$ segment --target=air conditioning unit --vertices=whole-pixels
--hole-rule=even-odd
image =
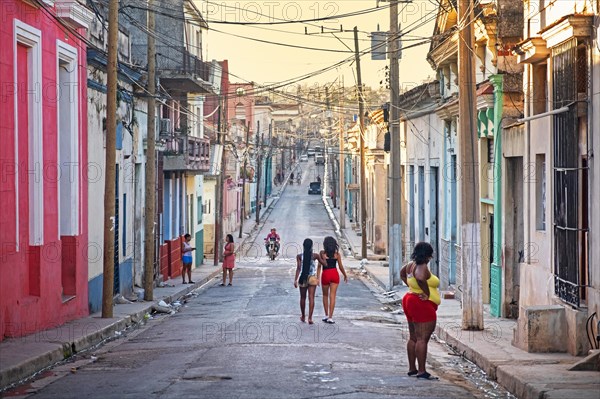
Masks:
[[[170,135],[172,134],[172,127],[171,120],[166,118],[161,118],[160,121],[160,131],[159,133],[161,136]]]

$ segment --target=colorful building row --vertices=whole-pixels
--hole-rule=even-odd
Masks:
[[[479,189],[477,193],[481,225],[478,248],[481,265],[481,292],[486,308],[493,316],[517,319],[513,345],[532,352],[568,352],[575,355],[585,354],[590,347],[585,326],[600,312],[600,273],[598,245],[594,245],[600,238],[600,217],[593,199],[600,189],[599,167],[594,161],[599,121],[600,53],[598,30],[598,4],[586,1],[544,3],[540,1],[513,2],[499,0],[479,4],[475,11],[475,47],[476,77],[477,149]],[[458,78],[458,22],[456,4],[451,1],[441,1],[428,58],[437,78],[400,95],[403,189],[404,254],[406,262],[416,241],[429,241],[434,247],[434,258],[430,265],[433,272],[439,275],[443,289],[453,291],[460,299],[463,280],[461,269],[461,198],[464,185],[474,186],[460,151],[460,141],[468,139],[459,127]]]

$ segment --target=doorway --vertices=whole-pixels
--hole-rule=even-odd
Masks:
[[[503,312],[505,317],[514,319],[518,318],[519,308],[520,282],[520,263],[524,261],[524,235],[523,212],[523,157],[506,157],[507,174],[506,172],[505,208],[506,222],[504,255],[505,259],[505,275]],[[500,304],[502,288],[501,273],[494,274],[496,268],[501,268],[494,266],[492,277],[492,309],[495,303]]]
[[[439,276],[440,272],[439,267],[439,258],[438,237],[439,237],[438,226],[438,167],[431,167],[429,194],[430,217],[429,234],[429,241],[433,248],[434,252],[433,258],[430,263],[430,266],[433,273]]]

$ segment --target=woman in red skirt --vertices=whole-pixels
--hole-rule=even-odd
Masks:
[[[223,274],[221,286],[225,286],[226,281],[227,273],[229,274],[229,282],[228,286],[232,286],[233,271],[235,264],[235,249],[233,237],[231,234],[227,234],[226,239],[226,243],[224,247],[224,252],[223,254],[224,258],[222,266]]]
[[[325,316],[322,320],[327,323],[334,324],[333,315],[336,302],[336,294],[340,279],[338,271],[338,266],[344,278],[344,283],[348,281],[346,272],[342,264],[342,260],[337,242],[333,237],[329,236],[324,239],[323,245],[324,250],[320,251],[320,256],[324,264],[321,276],[321,280],[323,299],[323,304],[325,312]]]
[[[436,325],[437,309],[441,301],[438,289],[439,279],[429,270],[428,265],[433,256],[433,247],[426,241],[417,243],[411,256],[412,261],[401,268],[400,277],[409,288],[409,292],[405,294],[402,300],[402,306],[408,322],[409,332],[409,340],[407,344],[407,350],[409,366],[408,376],[415,376],[420,379],[433,380],[439,379],[426,372],[426,362],[428,343]]]

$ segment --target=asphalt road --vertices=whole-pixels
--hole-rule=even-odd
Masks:
[[[239,258],[232,287],[220,287],[218,278],[203,287],[174,315],[157,317],[125,337],[110,343],[43,374],[40,379],[10,392],[6,396],[49,398],[306,398],[326,397],[347,398],[471,398],[480,396],[461,381],[439,373],[440,381],[423,381],[407,376],[404,323],[400,318],[385,311],[373,288],[353,274],[349,282],[339,287],[334,326],[320,322],[323,312],[320,293],[316,299],[315,324],[301,323],[299,319],[298,291],[293,287],[295,265],[292,260],[298,249],[291,249],[308,236],[320,244],[324,236],[334,233],[318,196],[307,196],[308,174],[315,172],[312,162],[302,164],[305,176],[302,186],[289,186],[270,216],[264,230],[258,234],[260,244],[270,226],[276,226],[283,239],[283,255],[272,263],[264,253]]]

